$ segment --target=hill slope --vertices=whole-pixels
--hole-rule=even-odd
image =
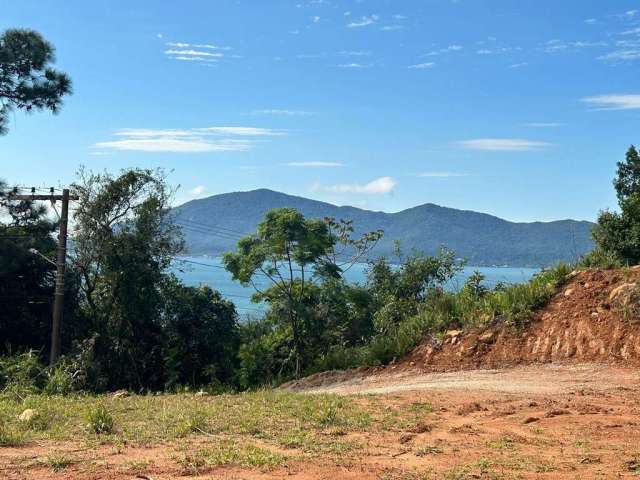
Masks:
[[[393,250],[393,240],[400,239],[405,250],[415,249],[433,254],[441,245],[453,249],[459,256],[468,258],[471,265],[545,266],[563,260],[574,260],[592,248],[590,237],[591,223],[568,220],[545,223],[514,223],[487,214],[453,209],[430,204],[426,204],[396,213],[373,212],[353,207],[343,207],[263,189],[246,192],[227,193],[189,202],[174,209],[176,221],[191,225],[184,229],[188,250],[191,254],[216,255],[233,249],[239,233],[252,233],[268,209],[282,207],[292,207],[313,218],[331,217],[353,220],[357,234],[382,228],[386,234],[374,253],[378,255],[389,255]],[[225,229],[216,232],[201,225]]]

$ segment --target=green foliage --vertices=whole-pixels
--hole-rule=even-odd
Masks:
[[[0,37],[0,135],[6,133],[10,113],[16,109],[28,112],[35,110],[49,110],[54,113],[58,112],[61,106],[63,97],[71,93],[71,82],[68,76],[64,73],[55,70],[50,66],[55,60],[53,46],[42,37],[39,33],[32,30],[16,29],[8,29]]]
[[[235,308],[232,302],[222,299],[221,295],[208,287],[186,287],[173,277],[169,277],[162,289],[165,302],[163,317],[163,329],[165,333],[165,353],[166,387],[172,389],[178,386],[188,385],[193,388],[205,386],[214,387],[233,383],[236,366],[236,355],[239,344],[239,333]]]
[[[598,252],[586,262],[603,261],[610,263],[635,264],[640,263],[640,156],[635,147],[631,146],[627,153],[625,161],[618,163],[618,169],[614,184],[619,202],[620,212],[605,211],[600,213],[597,224],[593,231],[593,237],[596,242]]]
[[[115,426],[115,422],[113,417],[104,404],[101,403],[89,408],[86,415],[87,427],[91,433],[99,434],[108,434],[113,433]]]
[[[349,268],[374,246],[381,237],[383,232],[368,233],[357,239],[351,239],[353,227],[350,221],[337,222],[333,219],[315,220],[307,219],[297,210],[290,208],[280,208],[267,212],[264,221],[259,224],[256,234],[240,239],[236,251],[224,255],[225,266],[235,279],[245,285],[255,286],[254,280],[257,275],[265,276],[271,284],[268,288],[261,290],[256,288],[255,301],[266,301],[270,306],[269,317],[273,324],[290,331],[291,335],[289,365],[283,365],[279,374],[286,368],[298,377],[314,355],[315,341],[320,323],[317,308],[321,294],[318,285],[310,279],[314,276],[318,282],[340,281],[344,269]],[[245,352],[244,359],[260,354],[261,350],[257,343],[251,352]],[[351,258],[343,260],[341,254],[351,252]],[[337,252],[336,246],[343,247],[341,252]]]
[[[387,363],[394,359],[403,357],[427,335],[436,336],[452,328],[467,328],[480,325],[487,325],[494,321],[499,320],[516,328],[524,328],[533,311],[545,305],[566,280],[571,270],[567,264],[560,264],[555,268],[542,272],[527,283],[513,285],[486,292],[479,297],[472,289],[464,288],[458,293],[450,293],[435,289],[427,301],[420,302],[417,308],[417,313],[401,319],[382,332],[375,335],[364,345],[348,348],[338,346],[317,360],[314,370],[318,371],[349,368],[365,365],[373,366]],[[480,278],[476,277],[474,283]]]

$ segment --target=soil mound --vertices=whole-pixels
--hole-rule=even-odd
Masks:
[[[623,362],[627,365],[640,365],[640,268],[624,270],[592,270],[572,274],[571,280],[554,296],[549,304],[534,314],[525,330],[519,332],[510,327],[497,325],[488,330],[467,332],[449,331],[442,340],[427,339],[399,364],[419,367],[431,371],[478,368],[498,368],[528,363],[571,362]]]

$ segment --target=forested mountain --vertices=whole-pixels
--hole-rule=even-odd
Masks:
[[[374,212],[353,207],[340,207],[326,203],[264,189],[254,191],[228,193],[191,201],[175,208],[173,212],[177,223],[183,225],[189,254],[216,255],[234,249],[237,238],[242,234],[253,232],[268,210],[280,207],[294,207],[306,216],[320,218],[328,216],[353,220],[357,233],[381,229],[386,233],[374,252],[377,256],[392,254],[394,240],[401,240],[403,250],[408,251],[413,248],[432,254],[442,245],[452,249],[460,256],[468,259],[470,265],[548,266],[560,260],[573,261],[593,248],[590,233],[593,224],[585,221],[566,220],[551,222],[513,223],[488,214],[443,207],[429,203],[395,213]]]

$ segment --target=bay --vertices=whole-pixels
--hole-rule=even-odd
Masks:
[[[265,309],[264,305],[251,303],[251,295],[256,291],[251,287],[243,287],[240,283],[233,281],[230,273],[225,270],[221,258],[195,257],[181,257],[172,267],[173,272],[186,284],[192,286],[206,285],[218,291],[225,297],[234,303],[241,317],[259,317]],[[526,282],[539,272],[539,269],[506,267],[480,267],[468,266],[447,285],[452,290],[456,290],[462,287],[468,277],[476,271],[482,273],[486,278],[484,283],[491,288],[499,283],[512,284]],[[363,284],[366,279],[367,264],[356,264],[344,274],[349,282]],[[267,278],[257,278],[256,287],[261,288],[269,285]]]

